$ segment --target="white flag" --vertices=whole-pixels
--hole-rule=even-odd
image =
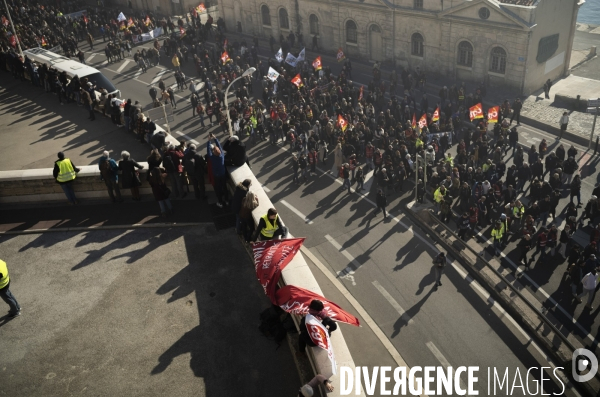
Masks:
[[[284,58],[283,57],[282,49],[280,48],[278,52],[275,54],[275,58],[276,58],[278,62],[282,62]]]
[[[118,16],[118,18],[117,16],[118,21],[125,21],[126,19],[125,15],[121,12]]]
[[[269,79],[272,81],[276,81],[280,74],[275,70],[271,67],[270,67],[267,75],[268,79]]]
[[[330,371],[333,375],[337,374],[337,367],[334,354],[332,345],[330,340],[328,331],[320,321],[311,314],[306,315],[305,323],[308,333],[313,343],[325,351],[330,361],[331,367]]]
[[[303,48],[303,50],[299,53],[299,57],[298,55],[297,61],[305,61],[305,48]]]
[[[295,57],[290,53],[288,53],[286,58],[285,61],[287,63],[294,67],[296,67],[297,61],[298,61],[296,57]]]

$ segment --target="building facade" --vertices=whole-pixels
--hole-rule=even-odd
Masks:
[[[578,11],[584,0],[320,0],[219,0],[219,12],[231,29],[240,22],[244,33],[278,38],[282,33],[286,38],[290,31],[302,32],[309,49],[313,36],[317,34],[320,51],[334,53],[340,46],[348,56],[381,61],[395,60],[397,64],[414,69],[418,67],[432,73],[469,81],[484,81],[492,86],[497,85],[507,86],[526,95],[541,88],[547,79],[555,80],[567,74]]]

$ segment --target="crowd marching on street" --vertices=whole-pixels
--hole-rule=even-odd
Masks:
[[[388,74],[375,62],[369,83],[361,86],[352,80],[352,64],[340,48],[336,60],[344,66],[336,76],[318,55],[314,60],[307,59],[303,36],[293,34],[268,39],[271,53],[267,62],[259,58],[259,38],[229,40],[224,20],[200,22],[201,9],[193,9],[182,19],[158,19],[148,14],[119,21],[116,10],[97,8],[74,20],[60,20],[56,7],[15,3],[13,17],[25,37],[20,41],[30,47],[37,45],[36,38],[44,38],[48,45],[61,44],[66,54],[77,55],[83,39],[91,36],[90,49],[98,36],[109,41],[105,51],[108,61],[132,55],[142,71],[160,63],[174,71],[179,92],[188,90],[192,116],[202,131],[217,124],[228,141],[222,146],[214,131],[208,133],[206,156],[194,144],[165,145],[165,132],[155,133],[157,125],[144,114],[140,99],[121,102],[105,92],[95,95],[93,83],[54,73],[51,68],[18,58],[6,29],[0,56],[12,65],[13,76],[23,79],[23,71],[28,70],[32,83],[58,95],[60,103],[73,101],[85,107],[94,121],[94,106],[101,103],[104,114],[154,147],[149,157],[148,181],[165,217],[173,210],[168,196],[185,197],[185,184],[193,184],[198,199],[204,198],[204,173],[215,187],[219,208],[229,205],[225,166],[247,163],[245,144],[256,145],[265,140],[271,145],[289,146],[292,183],[304,183],[317,173],[318,163],[343,180],[342,188],[352,195],[363,190],[366,179],[373,171],[377,206],[387,218],[387,196],[415,189],[418,202],[430,197],[442,222],[454,221],[460,238],[468,239],[491,225],[490,234],[495,255],[500,255],[509,242],[517,239],[522,263],[527,271],[539,253],[541,261],[550,255],[569,261],[565,276],[570,278],[573,298],[580,301],[587,294],[589,307],[598,284],[596,255],[600,255],[600,187],[595,188],[590,198],[582,198],[577,148],[559,142],[569,123],[568,113],[560,117],[561,133],[552,152],[546,140],[525,150],[519,142],[520,113],[523,106],[519,98],[501,103],[484,112],[482,105],[487,89],[482,83],[469,93],[464,83],[441,87],[433,104],[426,92],[427,77],[424,71],[399,68]],[[98,162],[112,200],[121,201],[117,179],[123,179],[122,188],[139,188],[138,164],[123,151],[119,165],[105,153]],[[176,105],[174,89],[161,80],[149,90],[151,106]],[[157,26],[172,34],[162,40],[155,39],[150,49],[135,49],[133,37]],[[233,201],[237,218],[246,219],[255,205],[252,197],[243,209],[240,203],[245,196]],[[582,227],[589,231],[589,245],[581,247],[572,239],[575,232]],[[234,89],[235,98],[225,108],[225,87],[240,77]],[[30,25],[51,12],[54,17],[44,22],[44,29],[36,32]],[[197,75],[187,78],[181,67],[191,61]],[[561,200],[569,202],[563,212],[556,213]],[[229,138],[228,111],[235,135]],[[552,84],[549,80],[543,87],[547,97]],[[58,165],[59,173],[77,171]],[[78,3],[74,2],[63,11],[73,11]],[[253,232],[239,230],[250,240]],[[241,77],[251,67],[257,72]],[[72,204],[77,200],[65,190]],[[133,199],[139,199],[139,193],[132,192]],[[312,49],[319,46],[315,36]],[[130,173],[119,178],[118,171]]]

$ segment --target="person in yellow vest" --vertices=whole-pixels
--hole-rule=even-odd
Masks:
[[[502,225],[500,221],[497,221],[494,228],[493,228],[491,232],[491,236],[493,240],[493,245],[495,252],[495,256],[500,256],[502,248],[502,242],[503,234]]]
[[[434,199],[436,210],[436,214],[438,214],[441,205],[447,193],[447,188],[446,190],[445,186],[441,186],[436,190],[434,192]]]
[[[8,314],[9,318],[13,318],[21,314],[21,308],[16,299],[9,289],[10,284],[10,280],[7,266],[6,262],[0,260],[0,297],[9,305],[10,309]]]
[[[172,63],[175,70],[179,71],[180,69],[180,61],[177,55],[178,54],[174,54],[172,58]]]
[[[58,160],[54,164],[53,175],[57,183],[60,184],[70,204],[73,205],[79,203],[75,195],[72,184],[76,177],[76,175],[80,170],[74,165],[70,159],[66,158],[63,152],[58,152]]]
[[[286,238],[288,233],[288,229],[284,226],[282,224],[278,216],[277,210],[274,208],[270,208],[267,213],[267,214],[262,217],[261,218],[252,237],[252,241],[256,242],[259,236],[261,240],[271,240],[278,236],[282,238]]]

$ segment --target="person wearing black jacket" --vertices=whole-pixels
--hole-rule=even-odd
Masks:
[[[386,207],[387,205],[387,198],[382,189],[378,189],[378,191],[376,197],[377,210],[376,211],[380,209],[383,213],[384,219],[388,218],[387,217]]]
[[[197,148],[195,144],[191,144],[188,151],[184,156],[184,167],[186,171],[194,190],[195,198],[199,200],[202,199],[206,200],[204,175],[206,167],[206,162],[203,156],[196,152]],[[235,213],[239,212],[239,210]]]
[[[456,222],[459,228],[458,235],[460,239],[466,240],[467,234],[470,230],[470,219],[469,214],[468,212],[464,212],[462,216],[458,218]]]
[[[517,125],[520,125],[520,113],[523,105],[519,97],[513,103],[512,107],[513,111],[513,114],[510,121],[511,125],[513,121],[515,118],[517,122]]]
[[[528,252],[531,248],[532,244],[531,241],[531,237],[529,233],[526,233],[521,240],[518,245],[518,246],[520,250],[520,255],[519,262],[523,263],[528,269],[527,251]]]
[[[312,300],[309,306],[308,314],[311,314],[321,321],[323,325],[328,331],[329,335],[337,329],[337,325],[335,321],[328,316],[326,311],[324,311],[324,305],[322,301],[318,300]],[[305,355],[306,345],[314,347],[316,346],[311,339],[306,326],[306,317],[303,317],[300,324],[300,331],[298,340],[299,348],[299,355]]]
[[[237,136],[233,134],[224,145],[223,148],[226,153],[225,156],[225,166],[241,166],[246,162],[249,166],[246,150],[245,144],[241,142]]]

